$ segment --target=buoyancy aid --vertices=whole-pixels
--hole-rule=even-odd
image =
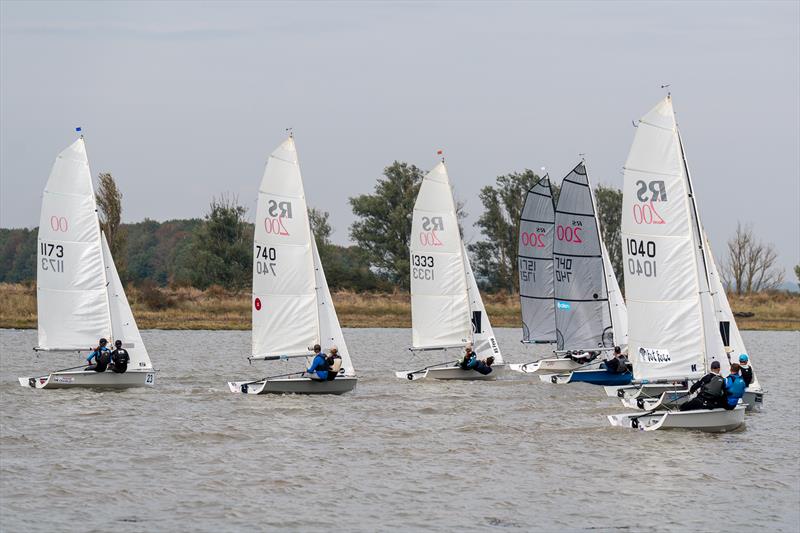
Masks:
[[[715,373],[708,382],[702,385],[699,396],[707,400],[713,401],[717,401],[724,397],[725,393],[725,379]]]
[[[740,366],[740,372],[741,377],[745,383],[746,386],[748,386],[752,383],[753,379],[753,371],[752,367],[748,365],[746,366]]]
[[[725,380],[725,390],[727,394],[727,401],[728,405],[736,405],[741,397],[742,397],[746,387],[744,380],[737,374],[730,374]]]

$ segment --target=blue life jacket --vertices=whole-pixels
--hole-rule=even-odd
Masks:
[[[725,380],[725,388],[727,395],[727,402],[729,406],[735,406],[743,395],[746,388],[746,385],[743,379],[737,374],[730,374]]]
[[[473,369],[477,366],[478,362],[476,355],[475,356],[474,351],[468,358],[465,356],[460,363],[461,368],[466,370],[467,369]]]
[[[328,376],[329,364],[328,366],[326,355],[322,352],[317,354],[313,360],[311,366],[307,370],[308,374],[315,373],[321,380],[326,380]]]

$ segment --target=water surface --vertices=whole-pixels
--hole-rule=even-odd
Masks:
[[[393,370],[417,368],[434,359],[408,360],[409,329],[354,329],[345,332],[360,379],[356,391],[340,397],[248,396],[229,394],[224,380],[283,373],[286,363],[248,364],[249,332],[146,331],[142,334],[159,373],[157,388],[116,392],[32,390],[18,386],[16,378],[37,369],[69,367],[81,362],[75,355],[32,356],[36,331],[0,330],[0,401],[3,407],[0,440],[0,530],[5,531],[241,531],[249,528],[315,531],[438,530],[695,531],[800,530],[800,370],[796,363],[800,347],[798,332],[743,332],[761,382],[769,392],[763,413],[747,416],[745,430],[719,435],[680,431],[638,432],[609,427],[604,415],[623,411],[617,400],[605,397],[600,388],[582,384],[557,386],[526,379],[492,382],[410,382],[394,379]],[[502,329],[496,331],[506,358],[513,362],[529,361],[546,352],[519,344],[520,330]]]

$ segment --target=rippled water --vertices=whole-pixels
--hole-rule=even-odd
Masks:
[[[768,395],[763,413],[747,416],[745,430],[719,435],[680,431],[636,432],[609,427],[603,415],[621,411],[619,403],[590,385],[555,386],[526,379],[491,382],[410,382],[394,379],[393,370],[424,366],[425,358],[408,363],[409,330],[359,329],[345,332],[360,378],[356,392],[339,397],[245,396],[227,393],[225,380],[281,373],[284,363],[248,366],[249,332],[144,331],[143,335],[159,373],[156,389],[113,392],[32,390],[18,386],[15,378],[36,369],[73,366],[76,355],[31,357],[35,331],[0,330],[2,429],[0,436],[0,528],[4,531],[107,531],[288,529],[293,530],[582,530],[729,531],[763,529],[797,532],[800,528],[800,371],[797,365],[800,337],[797,332],[743,332]],[[545,351],[521,346],[519,330],[500,329],[497,340],[511,362],[529,361]]]

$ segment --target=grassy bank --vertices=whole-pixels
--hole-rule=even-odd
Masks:
[[[132,287],[126,290],[138,324],[141,329],[250,329],[250,298],[248,293],[233,294],[216,287],[203,291],[192,288],[163,288],[152,287],[140,288]],[[408,293],[382,294],[338,292],[332,296],[343,327],[411,327],[410,300]],[[775,293],[754,295],[743,297],[731,296],[730,301],[735,313],[752,313],[752,316],[736,318],[740,329],[785,330],[800,330],[800,294]],[[0,328],[36,328],[36,309],[35,286],[0,283]],[[504,294],[484,295],[484,301],[493,325],[497,327],[520,327],[519,301],[517,297]]]

